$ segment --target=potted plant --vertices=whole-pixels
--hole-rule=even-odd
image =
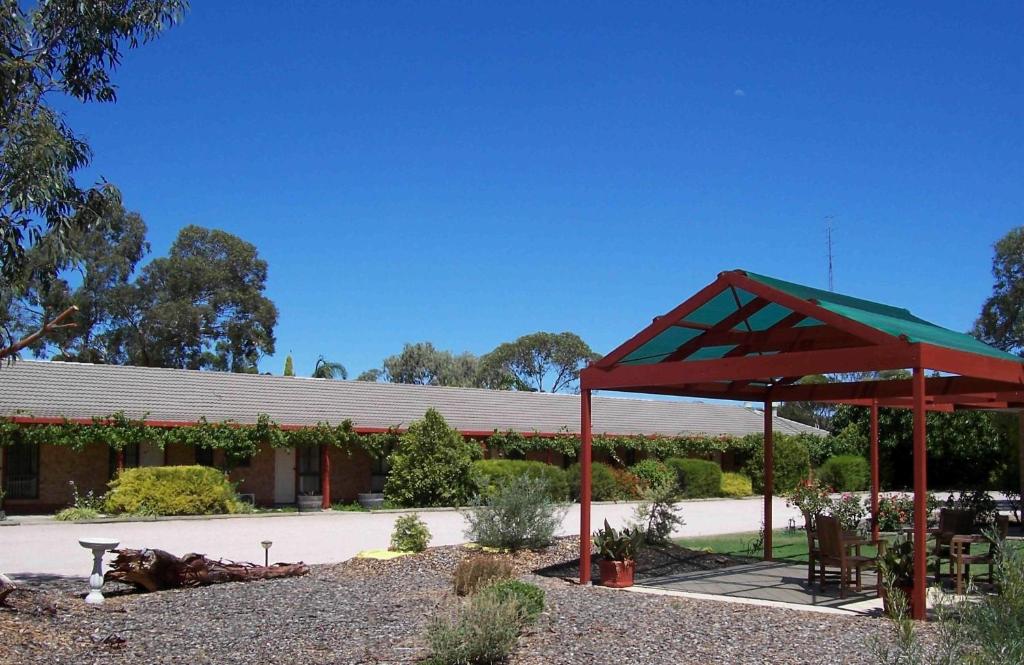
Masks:
[[[309,492],[303,492],[298,495],[297,500],[297,507],[299,512],[317,512],[322,510],[323,495],[319,493]]]
[[[886,613],[891,613],[892,609],[889,594],[890,590],[898,590],[906,596],[906,609],[909,614],[913,614],[914,578],[914,561],[913,542],[909,539],[900,537],[884,549],[878,560],[878,573],[882,578],[881,593],[883,601],[883,608]]]
[[[635,557],[644,540],[644,532],[639,528],[616,530],[605,520],[603,529],[594,533],[594,544],[601,558],[599,565],[601,585],[614,588],[622,588],[632,586],[634,582],[635,564]]]

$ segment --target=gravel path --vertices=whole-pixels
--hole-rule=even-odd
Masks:
[[[0,662],[5,663],[371,663],[412,663],[427,655],[422,637],[427,621],[439,612],[447,613],[458,601],[451,590],[451,570],[472,551],[454,545],[390,561],[353,560],[342,564],[315,566],[306,577],[147,594],[114,595],[101,609],[85,606],[73,592],[82,589],[82,582],[44,582],[11,597],[15,610],[0,609]],[[607,663],[859,663],[870,662],[869,636],[886,631],[880,619],[815,614],[789,610],[647,595],[592,587],[582,588],[555,578],[536,576],[529,571],[575,558],[578,540],[566,537],[544,552],[516,556],[516,570],[547,590],[549,604],[539,622],[522,637],[512,664]]]

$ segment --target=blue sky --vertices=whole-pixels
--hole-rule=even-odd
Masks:
[[[766,3],[641,7],[546,3],[501,10],[478,3],[306,3],[287,13],[279,3],[196,2],[183,24],[123,60],[116,105],[67,106],[68,120],[95,148],[93,175],[102,175],[122,188],[126,205],[144,215],[156,255],[164,253],[180,227],[190,223],[226,229],[256,244],[270,266],[268,294],[280,308],[276,354],[261,369],[279,373],[290,350],[298,373],[308,374],[318,353],[343,362],[354,376],[414,340],[478,354],[528,332],[573,330],[604,353],[724,271],[738,267],[822,287],[827,285],[824,218],[833,215],[836,290],[909,307],[920,316],[957,329],[969,329],[991,287],[991,244],[1024,220],[1024,82],[1024,44],[1018,35],[1024,8],[1018,3],[966,4]]]

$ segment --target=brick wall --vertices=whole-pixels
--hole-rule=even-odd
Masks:
[[[250,493],[255,495],[256,505],[266,506],[273,505],[274,501],[275,457],[274,451],[269,445],[263,444],[252,458],[248,467],[236,467],[230,471],[229,476],[232,482],[238,482],[238,492],[243,493]],[[223,451],[217,451],[214,458],[216,464],[222,465],[224,461]]]
[[[372,458],[362,450],[354,450],[351,455],[343,451],[332,447],[329,451],[331,470],[330,478],[332,502],[347,502],[356,501],[358,493],[370,492],[372,464]]]
[[[80,494],[92,491],[97,494],[106,493],[109,479],[109,448],[102,444],[89,444],[80,452],[67,447],[42,444],[39,451],[39,490],[37,499],[6,499],[4,503],[5,510],[11,514],[49,512],[61,509],[71,503],[73,494],[69,481],[74,481]]]

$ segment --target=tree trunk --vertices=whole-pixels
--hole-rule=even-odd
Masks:
[[[278,563],[268,566],[260,566],[251,563],[209,559],[202,554],[192,553],[179,557],[162,550],[148,549],[139,550],[125,549],[114,551],[116,557],[111,564],[111,570],[105,574],[105,580],[122,582],[150,592],[168,589],[202,586],[226,582],[301,576],[308,572],[308,566],[301,562],[292,564]]]

